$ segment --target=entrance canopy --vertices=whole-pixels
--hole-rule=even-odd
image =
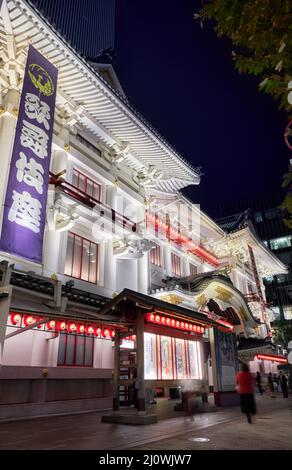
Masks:
[[[175,317],[179,317],[183,320],[193,321],[199,324],[212,327],[213,326],[220,326],[217,322],[209,318],[205,315],[201,313],[178,305],[174,305],[162,300],[127,289],[125,289],[101,310],[100,314],[104,315],[114,313],[116,315],[125,315],[128,321],[132,319],[134,324],[137,313],[142,311],[146,314],[152,312],[159,311],[165,314],[175,315]]]

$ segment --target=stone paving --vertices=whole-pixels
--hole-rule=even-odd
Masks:
[[[4,422],[0,424],[0,449],[12,450],[21,449],[45,450],[47,449],[88,450],[163,449],[250,449],[292,449],[292,398],[286,399],[279,397],[273,400],[266,397],[258,397],[258,412],[256,424],[248,425],[241,415],[238,407],[221,409],[216,412],[196,414],[193,421],[181,415],[170,419],[162,419],[156,424],[145,426],[135,426],[101,423],[101,413],[94,412],[67,416],[44,417],[27,420]],[[206,437],[211,440],[205,443],[189,441],[192,437]]]
[[[269,413],[258,416],[252,425],[247,423],[244,417],[207,428],[203,428],[186,433],[181,434],[181,435],[134,447],[129,447],[129,450],[156,450],[160,451],[165,450],[247,450],[292,450],[292,406],[288,409],[276,410]],[[193,441],[197,438],[202,439],[202,441]]]

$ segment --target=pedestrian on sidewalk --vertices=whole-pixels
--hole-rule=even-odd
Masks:
[[[272,398],[276,398],[275,395],[274,383],[271,371],[268,375],[268,381],[270,392],[270,397]]]
[[[259,371],[257,371],[256,377],[256,381],[259,393],[261,394],[259,395],[263,395],[263,390],[261,385],[261,381],[262,381],[261,375]]]
[[[279,376],[279,380],[281,388],[283,394],[283,398],[288,398],[288,381],[285,375],[282,371],[280,371]]]
[[[249,370],[248,365],[244,363],[241,363],[241,370],[238,372],[236,377],[237,391],[240,397],[240,401],[241,409],[242,413],[246,414],[247,420],[249,424],[252,424],[252,416],[256,414],[256,407],[254,393],[254,380],[252,375]]]

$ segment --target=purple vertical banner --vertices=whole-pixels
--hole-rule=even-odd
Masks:
[[[58,70],[33,47],[29,46],[18,117],[12,154],[4,209],[2,231],[0,241],[0,250],[23,257],[38,263],[42,263],[43,242],[46,214],[46,207],[54,117]]]

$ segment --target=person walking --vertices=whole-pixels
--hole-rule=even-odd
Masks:
[[[288,381],[285,375],[282,371],[280,371],[279,376],[279,380],[281,388],[283,394],[283,398],[288,398]]]
[[[256,381],[259,393],[261,394],[259,395],[263,395],[263,390],[261,384],[261,375],[259,371],[257,371],[256,377]]]
[[[237,391],[240,397],[240,401],[241,409],[242,413],[246,414],[247,420],[249,424],[252,424],[252,416],[256,414],[256,405],[254,395],[254,389],[253,384],[254,380],[252,375],[249,370],[248,365],[244,363],[241,363],[241,370],[238,372],[236,377]]]
[[[270,392],[270,397],[272,398],[276,398],[275,396],[274,383],[273,378],[271,372],[268,375],[268,381]]]

